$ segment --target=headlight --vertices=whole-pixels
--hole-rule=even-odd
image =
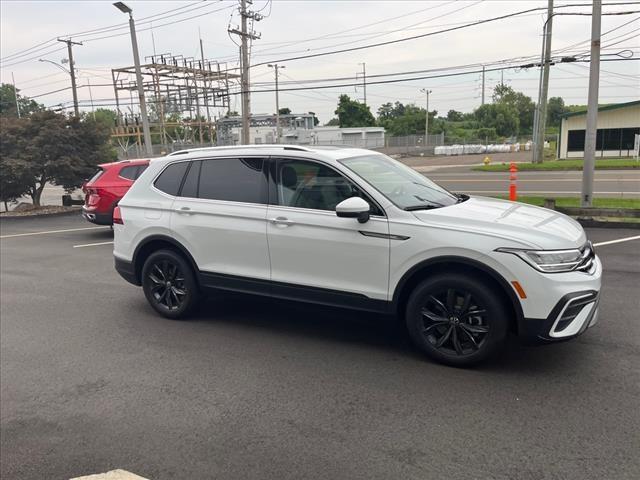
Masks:
[[[579,249],[563,250],[532,250],[509,248],[498,248],[496,251],[507,253],[515,254],[538,270],[547,273],[557,273],[573,271],[583,260],[583,254]]]

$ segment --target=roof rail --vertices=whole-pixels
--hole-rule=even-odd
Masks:
[[[259,145],[244,145],[226,146],[204,147],[195,148],[176,151],[169,154],[166,156],[171,156],[182,155],[195,152],[218,151],[222,150],[253,149],[259,150],[260,149],[270,149],[279,148],[284,150],[303,151],[309,152],[314,150],[308,147],[297,145],[267,144],[261,144]]]

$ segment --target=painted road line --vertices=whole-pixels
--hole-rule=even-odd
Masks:
[[[143,477],[121,469],[117,469],[103,473],[95,474],[79,477],[75,477],[69,480],[148,480]]]
[[[495,179],[475,178],[471,179],[467,178],[439,178],[439,181],[444,182],[465,182],[474,183],[497,182],[509,182],[509,179],[505,177],[500,179]],[[541,182],[552,183],[567,182],[578,183],[580,179],[562,179],[558,178],[548,179],[541,178],[537,179],[533,179],[527,178],[528,179],[519,178],[519,183]],[[607,182],[611,183],[624,182],[630,182],[639,183],[640,179],[594,179],[595,182]]]
[[[104,242],[92,243],[88,244],[74,245],[73,248],[80,248],[105,245],[110,245],[114,243],[113,241],[106,241],[108,242]]]
[[[621,243],[636,240],[640,240],[640,235],[636,236],[629,237],[613,240],[596,243],[594,243],[594,246],[598,247],[613,244]]]
[[[70,229],[56,230],[36,232],[24,233],[17,234],[1,235],[0,238],[1,239],[19,237],[30,236],[51,234],[71,232],[91,230],[104,229],[109,228],[104,226],[97,226],[95,227],[89,227]]]
[[[578,191],[539,191],[527,190],[520,187],[518,189],[518,194],[551,195],[581,195],[582,192]],[[621,192],[598,191],[593,193],[596,195],[614,195],[620,198],[624,198],[622,195],[627,197],[640,195],[640,192],[629,192],[631,191]],[[464,193],[473,194],[490,194],[507,195],[509,191],[503,190],[464,190]]]

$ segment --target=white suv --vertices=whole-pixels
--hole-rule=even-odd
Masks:
[[[211,290],[227,290],[391,314],[404,320],[414,342],[431,357],[447,364],[466,365],[485,359],[503,344],[509,331],[529,340],[552,342],[578,336],[597,321],[602,266],[581,226],[571,218],[554,211],[513,202],[451,193],[408,167],[380,153],[362,149],[272,145],[208,148],[177,152],[153,161],[124,197],[114,213],[116,270],[127,280],[141,287],[154,310],[169,318],[182,318],[193,309],[202,293]]]

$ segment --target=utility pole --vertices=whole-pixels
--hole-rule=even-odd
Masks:
[[[14,95],[16,107],[17,114],[17,118],[21,118],[21,114],[19,104],[17,91],[15,81],[14,74],[12,71],[12,79],[14,90]]]
[[[276,142],[277,144],[281,143],[281,127],[280,123],[279,100],[279,92],[278,81],[279,77],[278,72],[279,69],[285,68],[285,66],[281,66],[277,64],[268,64],[268,67],[274,68],[275,76],[275,89],[276,111]]]
[[[481,101],[481,105],[484,105],[485,103],[485,67],[483,64],[482,69],[482,88]]]
[[[544,145],[546,121],[547,103],[550,64],[551,60],[551,49],[553,14],[553,0],[548,0],[548,8],[547,19],[544,26],[543,45],[543,62],[541,66],[541,87],[539,91],[537,110],[538,113],[533,126],[536,130],[534,137],[534,142],[533,163],[542,163],[544,156]]]
[[[429,115],[429,94],[433,92],[432,91],[425,88],[424,88],[420,90],[420,91],[426,94],[426,105],[425,126],[425,133],[424,146],[427,147],[428,145],[428,137]]]
[[[145,147],[146,156],[152,157],[153,153],[149,124],[144,93],[144,88],[140,64],[137,40],[135,28],[135,23],[132,14],[132,9],[123,3],[121,2],[117,2],[113,5],[124,13],[128,13],[129,17],[129,23],[135,69],[140,111],[142,119],[143,132]]]
[[[591,207],[593,198],[593,186],[595,162],[595,156],[597,129],[598,101],[600,60],[601,32],[601,16],[602,0],[593,0],[591,44],[589,85],[585,140],[581,204],[582,207]]]
[[[366,79],[366,64],[367,63],[363,62],[358,64],[363,66],[362,67],[363,85],[364,102],[365,107],[367,104],[367,97],[366,90],[367,86]]]
[[[74,42],[69,39],[66,40],[58,38],[57,40],[67,44],[69,65],[69,69],[71,78],[73,99],[74,105],[74,112],[76,117],[79,117],[79,112],[77,92],[74,61],[73,58],[72,45],[82,45],[82,42]]]
[[[259,21],[264,17],[256,12],[247,11],[247,4],[251,4],[253,0],[240,0],[240,8],[241,24],[240,29],[228,29],[228,32],[241,36],[241,45],[240,49],[241,57],[241,86],[242,108],[242,133],[241,142],[246,145],[250,143],[250,137],[249,133],[251,112],[250,107],[249,50],[248,43],[248,39],[257,40],[261,36],[253,31],[248,31],[247,20],[251,19],[255,21]]]

